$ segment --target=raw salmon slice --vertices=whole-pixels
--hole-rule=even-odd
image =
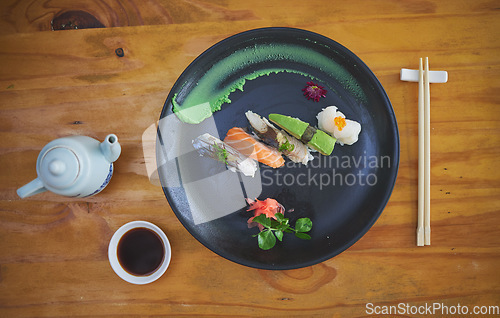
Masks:
[[[276,168],[283,166],[285,162],[282,156],[278,150],[271,148],[256,140],[242,129],[243,128],[235,127],[229,130],[225,139],[224,140],[227,144],[236,149],[245,155],[271,167]]]

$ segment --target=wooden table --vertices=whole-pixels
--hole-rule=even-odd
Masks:
[[[500,14],[498,1],[346,1],[342,3],[323,1],[182,1],[150,0],[69,2],[20,0],[1,2],[0,39],[0,317],[137,316],[156,315],[187,316],[293,316],[366,317],[397,307],[401,316],[428,316],[414,313],[426,306],[450,306],[449,313],[467,306],[470,314],[477,307],[491,312],[500,305],[500,107]],[[192,60],[211,45],[238,32],[265,26],[284,26],[302,28],[328,36],[352,50],[375,72],[391,99],[399,125],[401,156],[398,178],[390,200],[379,220],[361,240],[339,256],[310,267],[286,271],[268,271],[244,267],[216,255],[193,238],[176,218],[158,185],[150,181],[147,165],[155,154],[147,142],[148,128],[154,127],[171,86]],[[36,158],[43,145],[58,137],[81,134],[102,140],[108,133],[116,133],[123,149],[110,184],[101,194],[85,199],[70,199],[47,192],[21,200],[15,190],[35,177]],[[172,245],[172,261],[165,275],[151,285],[137,286],[124,282],[112,271],[107,258],[108,243],[115,230],[128,221],[139,219],[155,222],[166,232]],[[448,70],[449,83],[431,85],[432,195],[432,246],[416,248],[415,235],[417,208],[417,84],[399,81],[400,68],[418,68],[418,57],[430,56],[431,69]],[[51,31],[51,20],[54,28],[79,30]]]

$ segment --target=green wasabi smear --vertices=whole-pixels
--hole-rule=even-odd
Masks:
[[[311,49],[299,46],[280,44],[257,44],[237,51],[213,65],[184,98],[180,104],[177,100],[177,93],[172,97],[173,111],[182,122],[193,124],[197,124],[210,117],[213,112],[220,110],[223,103],[231,103],[229,95],[237,90],[242,91],[247,80],[252,80],[262,76],[284,72],[299,74],[316,81],[312,75],[292,69],[278,68],[261,69],[245,75],[222,88],[222,83],[224,79],[250,65],[268,61],[291,61],[312,66],[323,71],[334,75],[339,78],[343,87],[357,97],[362,99],[366,98],[354,77],[340,65],[329,58]]]

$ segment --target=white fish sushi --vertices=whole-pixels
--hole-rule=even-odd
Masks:
[[[328,133],[332,136],[336,138],[338,143],[342,145],[346,144],[351,145],[358,141],[358,137],[361,130],[361,126],[358,122],[348,119],[346,119],[344,114],[338,110],[337,106],[328,106],[320,112],[317,116],[319,129],[320,129]]]
[[[240,171],[246,176],[254,177],[257,169],[257,165],[256,161],[243,155],[243,154],[219,139],[207,133],[199,136],[192,141],[194,147],[201,156],[205,156],[225,163],[228,169],[232,171]]]

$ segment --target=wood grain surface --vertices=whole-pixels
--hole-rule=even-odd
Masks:
[[[0,317],[23,317],[226,316],[382,317],[366,306],[430,305],[467,306],[470,314],[475,306],[500,306],[500,121],[500,1],[446,1],[402,0],[329,2],[325,1],[302,1],[100,0],[89,1],[9,0],[0,5]],[[289,271],[268,271],[248,268],[219,257],[194,239],[176,218],[156,181],[150,179],[154,148],[154,127],[172,84],[193,59],[216,42],[241,31],[266,26],[286,26],[307,29],[334,39],[358,55],[376,74],[390,97],[399,125],[401,156],[398,178],[389,203],[372,229],[347,251],[318,265]],[[102,140],[109,133],[116,133],[123,149],[110,184],[100,195],[84,199],[67,198],[47,192],[21,200],[15,190],[35,178],[36,155],[47,142],[62,136],[82,134]],[[152,284],[139,286],[126,283],[113,273],[106,256],[110,236],[124,223],[139,219],[153,222],[164,230],[172,244],[172,261],[165,275]],[[417,208],[417,84],[399,81],[400,68],[418,68],[418,57],[430,57],[431,69],[449,71],[449,83],[431,85],[431,169],[432,246],[416,248],[415,235]],[[434,315],[405,312],[390,317],[428,317]],[[51,32],[55,20],[59,29],[78,29]],[[499,317],[493,312],[483,317]]]

